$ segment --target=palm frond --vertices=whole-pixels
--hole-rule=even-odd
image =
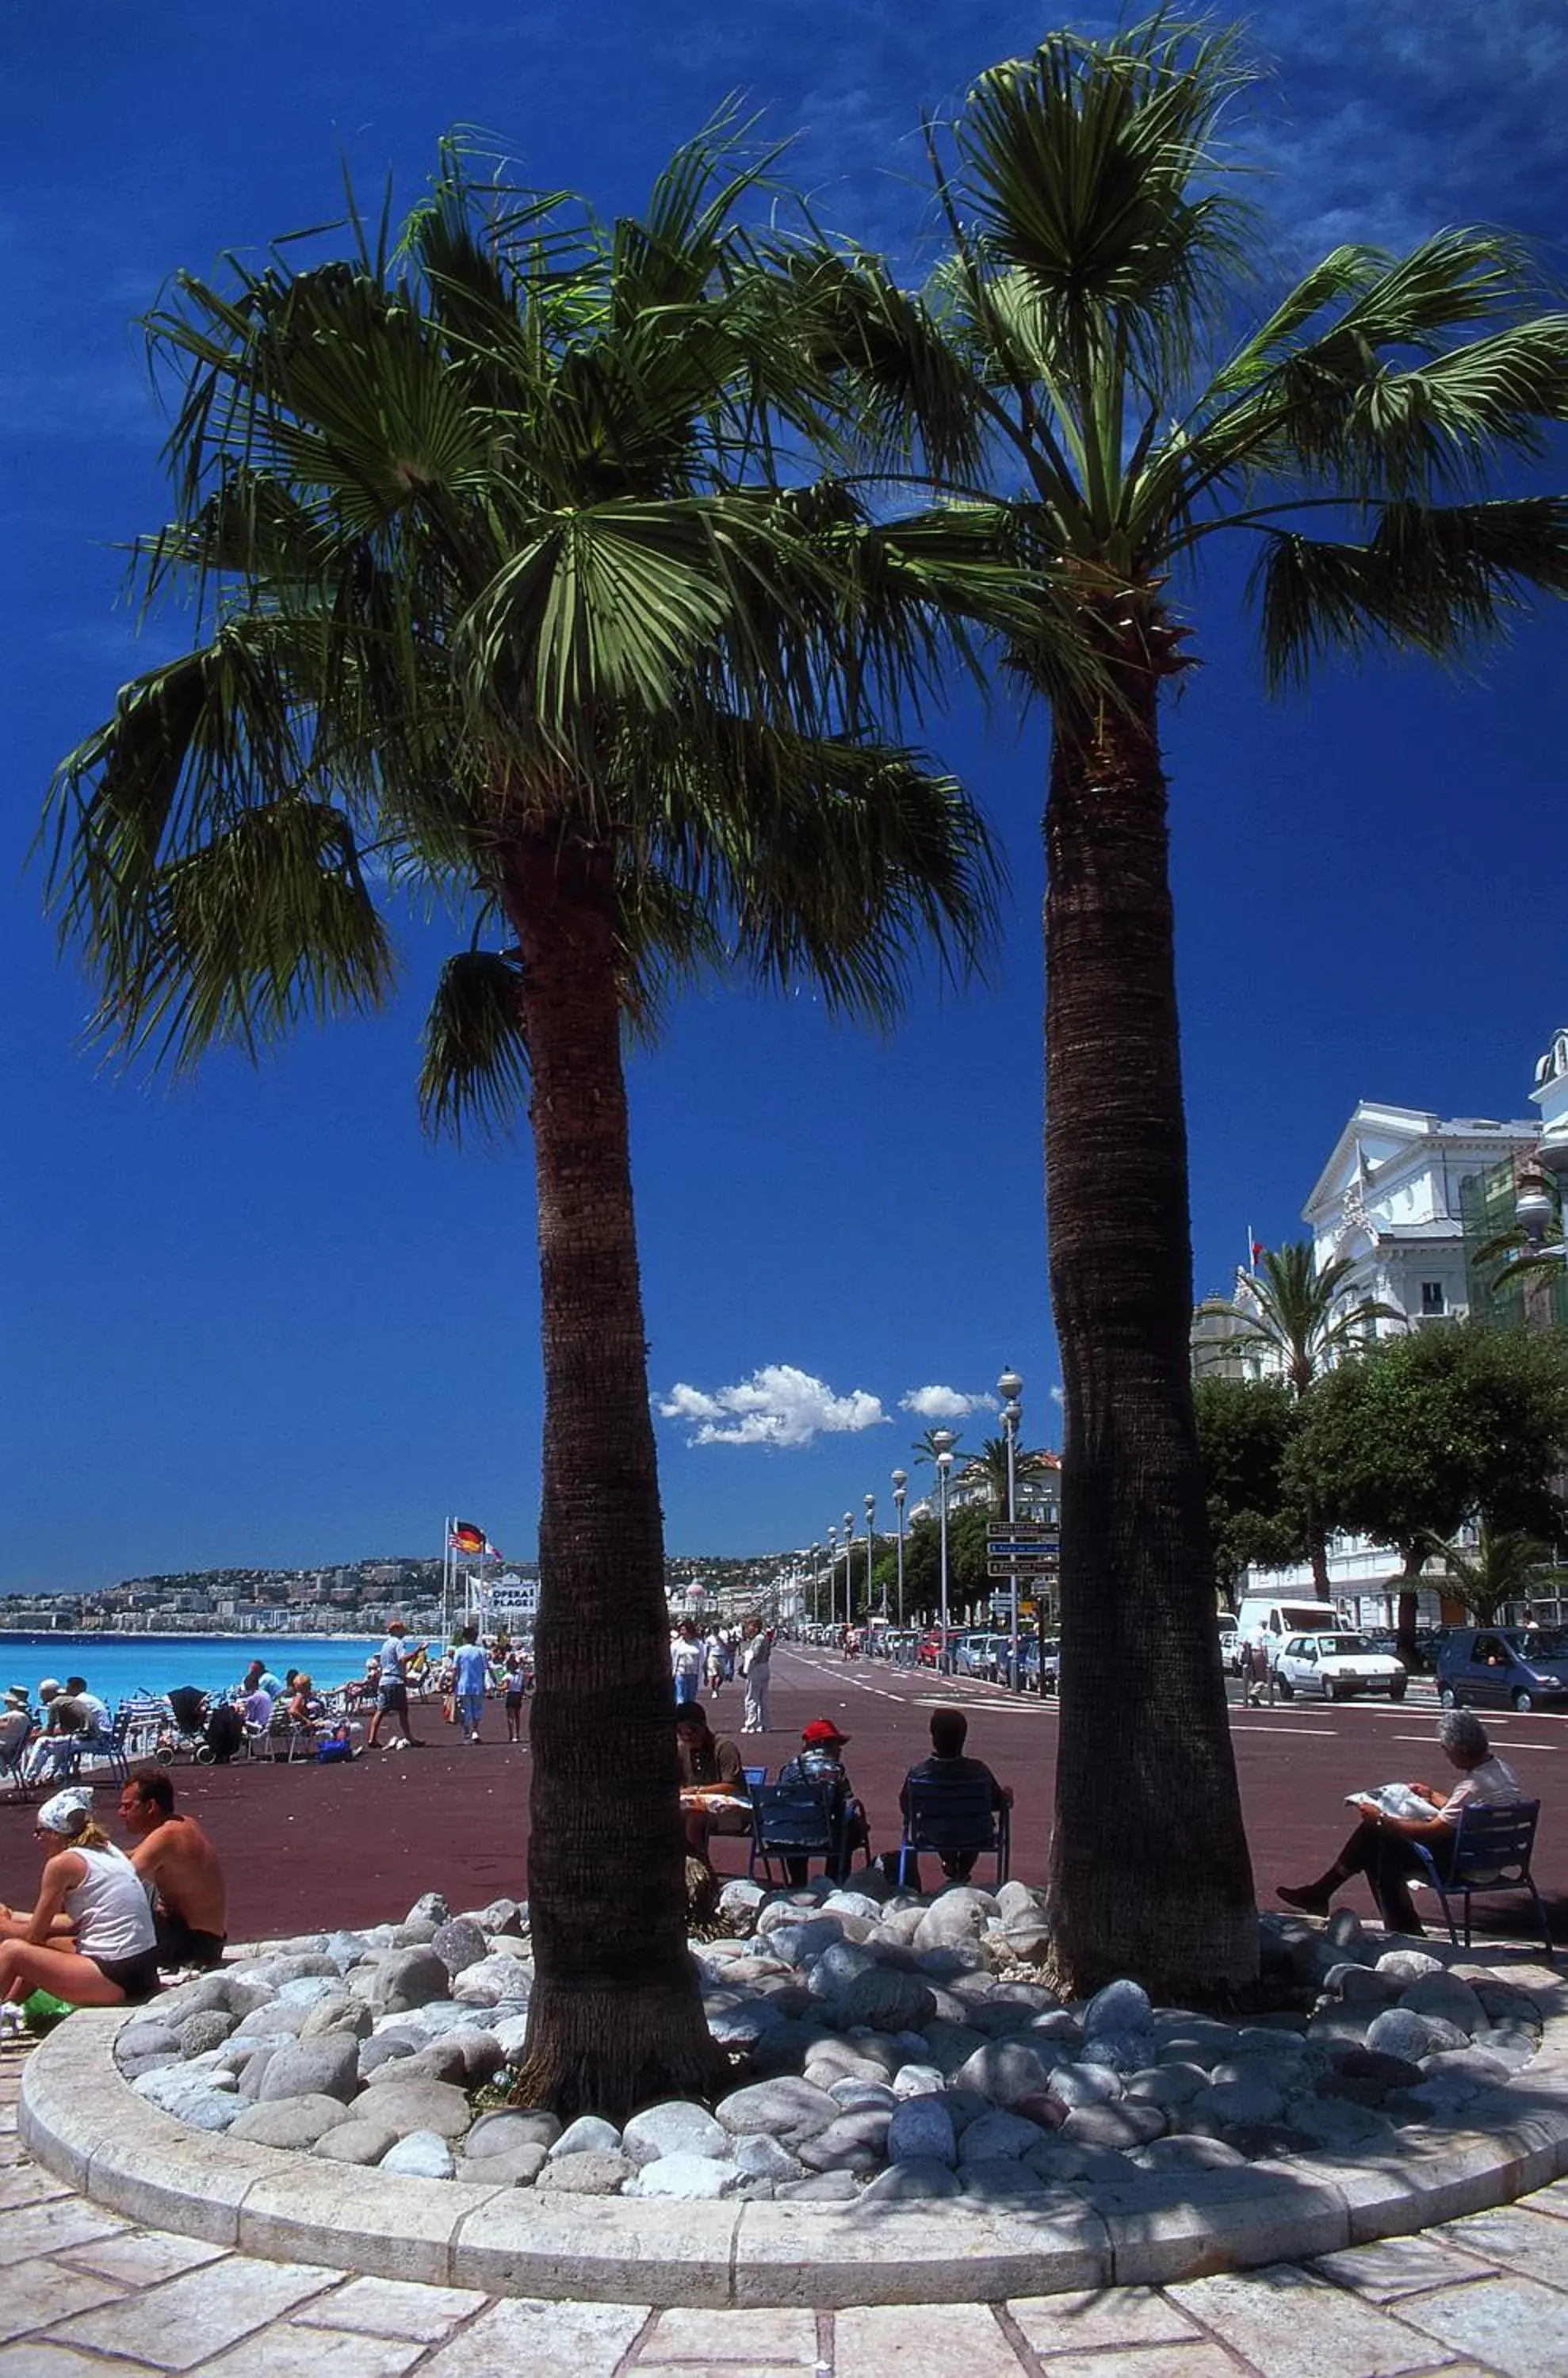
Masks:
[[[1364,544],[1313,539],[1302,534],[1269,529],[1249,585],[1260,599],[1264,670],[1272,686],[1304,681],[1313,665],[1335,651],[1359,657],[1376,647],[1417,651],[1441,661],[1462,662],[1523,607],[1524,589],[1568,594],[1568,498],[1540,497],[1446,506],[1383,506],[1373,535]]]
[[[475,948],[456,955],[444,963],[424,1027],[418,1092],[421,1115],[429,1131],[449,1130],[456,1139],[473,1128],[493,1136],[508,1136],[527,1107],[529,1070],[522,1020],[519,964],[512,955]]]
[[[1237,263],[1247,211],[1221,187],[1220,121],[1232,97],[1254,78],[1235,32],[1188,26],[1167,13],[1099,43],[1067,32],[1054,34],[1030,56],[992,68],[971,90],[955,133],[966,191],[977,228],[997,257],[1019,269],[1080,337],[1090,337],[1099,317],[1111,318],[1132,352],[1161,369],[1185,358],[1193,320],[1208,317],[1222,276]]]

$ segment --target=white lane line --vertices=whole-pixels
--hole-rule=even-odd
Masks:
[[[1295,1725],[1290,1730],[1293,1735],[1319,1735],[1326,1738],[1336,1738],[1338,1729]],[[1232,1734],[1244,1732],[1278,1735],[1279,1728],[1270,1725],[1258,1725],[1233,1722],[1231,1728]]]

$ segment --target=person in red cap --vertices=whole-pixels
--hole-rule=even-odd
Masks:
[[[801,1751],[781,1768],[778,1780],[780,1784],[810,1784],[829,1789],[835,1816],[844,1816],[842,1865],[833,1880],[847,1881],[853,1851],[869,1847],[869,1831],[863,1808],[852,1794],[841,1754],[849,1739],[831,1720],[818,1718],[802,1730]],[[802,1857],[785,1860],[786,1876],[792,1886],[803,1884],[807,1878],[807,1861]]]

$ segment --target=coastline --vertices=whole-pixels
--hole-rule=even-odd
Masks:
[[[47,1643],[59,1640],[130,1644],[205,1641],[236,1642],[265,1641],[360,1643],[378,1631],[374,1627],[330,1633],[289,1628],[249,1629],[238,1632],[207,1627],[187,1630],[139,1629],[12,1629],[0,1627],[0,1643]]]

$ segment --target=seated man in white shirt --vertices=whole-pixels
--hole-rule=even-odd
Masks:
[[[1445,1713],[1438,1727],[1438,1740],[1461,1780],[1447,1795],[1426,1784],[1411,1784],[1410,1791],[1431,1807],[1430,1817],[1396,1817],[1369,1800],[1357,1801],[1361,1820],[1332,1867],[1316,1882],[1297,1888],[1280,1887],[1277,1895],[1287,1904],[1312,1915],[1327,1916],[1333,1892],[1358,1873],[1366,1873],[1387,1930],[1419,1936],[1424,1932],[1410,1898],[1408,1879],[1423,1870],[1411,1844],[1420,1842],[1433,1854],[1441,1873],[1444,1868],[1443,1850],[1454,1842],[1463,1809],[1475,1803],[1504,1807],[1526,1796],[1513,1770],[1492,1753],[1486,1730],[1473,1711],[1454,1710]]]

